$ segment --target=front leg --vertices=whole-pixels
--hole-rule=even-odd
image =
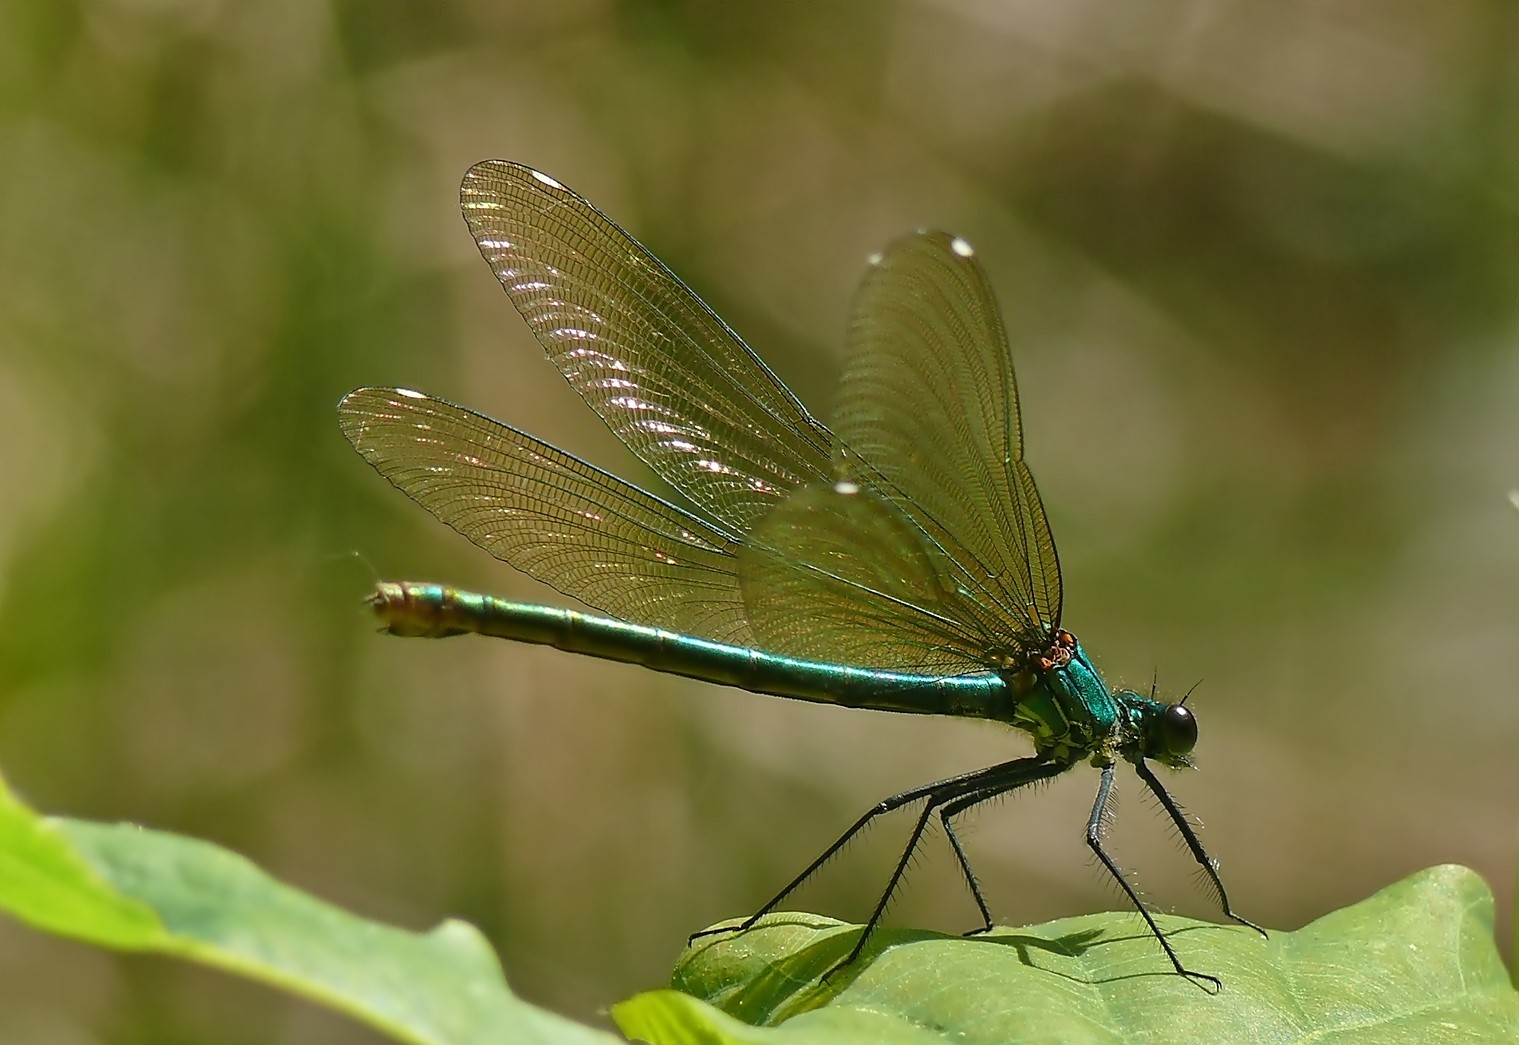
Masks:
[[[1189,970],[1182,965],[1173,947],[1163,934],[1131,883],[1104,848],[1104,832],[1107,821],[1107,812],[1114,781],[1114,762],[1102,766],[1099,786],[1086,829],[1086,843],[1121,888],[1142,917],[1172,963],[1177,973],[1201,986],[1210,993],[1217,993],[1222,987],[1221,980],[1214,976]]]
[[[1260,926],[1236,914],[1232,909],[1214,859],[1207,854],[1188,819],[1143,759],[1135,759],[1133,763],[1136,773],[1150,789],[1172,820],[1189,850],[1203,870],[1212,886],[1218,903],[1226,917],[1257,932],[1264,938],[1268,937],[1267,932]]]

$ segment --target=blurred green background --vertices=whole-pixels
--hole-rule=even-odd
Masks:
[[[337,432],[335,400],[356,384],[403,383],[472,405],[638,480],[648,478],[557,376],[479,258],[456,210],[456,183],[470,162],[495,155],[539,166],[593,200],[665,259],[825,418],[849,295],[867,254],[909,227],[941,225],[974,242],[1003,298],[1023,393],[1027,440],[1066,565],[1067,619],[1113,683],[1197,690],[1201,771],[1175,778],[1243,914],[1289,929],[1430,863],[1461,861],[1485,874],[1512,918],[1519,725],[1519,516],[1506,498],[1519,474],[1519,7],[1465,0],[1433,4],[941,0],[807,5],[353,0],[8,0],[0,25],[0,768],[44,810],[183,831],[244,852],[277,876],[365,915],[420,929],[455,915],[484,929],[523,995],[592,1022],[626,993],[661,984],[688,931],[753,909],[878,797],[1027,750],[1024,739],[994,727],[797,705],[509,643],[379,637],[359,601],[377,577],[436,580],[562,603],[427,517],[366,467]],[[108,956],[0,923],[0,1041],[25,1043],[370,1042],[374,1035],[263,989],[160,960]],[[967,840],[997,917],[1014,924],[1123,905],[1080,841],[1094,774],[1076,771],[1049,789],[984,810]],[[1113,846],[1159,908],[1210,915],[1192,866],[1151,802],[1123,805]],[[899,821],[845,856],[797,904],[847,918],[866,914],[907,824]],[[889,916],[894,924],[959,931],[976,920],[943,845],[933,842]]]

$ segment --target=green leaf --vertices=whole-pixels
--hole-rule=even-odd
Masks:
[[[136,827],[39,817],[17,800],[0,779],[0,908],[37,928],[116,949],[174,955],[275,985],[349,1014],[402,1041],[425,1045],[484,1045],[491,1042],[540,1042],[552,1045],[593,1045],[617,1040],[522,1002],[509,991],[491,947],[467,924],[452,921],[421,935],[363,920],[278,883],[243,858],[208,844]]]
[[[1022,1042],[1101,1043],[1212,1042],[1418,1043],[1519,1041],[1519,1002],[1494,943],[1494,899],[1484,882],[1467,868],[1444,866],[1425,871],[1294,932],[1275,932],[1265,941],[1249,930],[1167,917],[1161,922],[1188,967],[1221,976],[1224,990],[1214,997],[1175,973],[1134,914],[1088,916],[966,939],[919,932],[879,932],[860,961],[822,979],[853,945],[860,928],[804,915],[774,915],[749,933],[701,940],[681,957],[670,990],[643,994],[613,1009],[624,1032],[652,1042],[784,1043],[866,1041],[888,1045],[953,1041],[967,1045]]]

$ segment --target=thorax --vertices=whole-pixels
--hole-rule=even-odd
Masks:
[[[1073,634],[1060,630],[1048,652],[1036,658],[1025,669],[1008,678],[1016,698],[1011,724],[1030,733],[1039,755],[1063,761],[1075,761],[1118,742],[1117,732],[1122,728],[1120,706]]]

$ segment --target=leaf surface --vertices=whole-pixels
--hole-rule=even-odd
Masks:
[[[1245,929],[1167,917],[1161,922],[1188,967],[1220,976],[1225,987],[1216,997],[1174,974],[1155,942],[1131,913],[1092,915],[965,939],[919,932],[881,931],[857,963],[823,978],[850,949],[860,928],[808,915],[775,915],[747,934],[699,940],[679,961],[670,990],[643,994],[613,1009],[624,1032],[655,1042],[793,1043],[866,1041],[890,1044],[1124,1043],[1219,1042],[1411,1045],[1519,1041],[1519,1000],[1495,945],[1493,896],[1479,876],[1463,867],[1443,866],[1425,871],[1293,932],[1274,932],[1268,941]]]

